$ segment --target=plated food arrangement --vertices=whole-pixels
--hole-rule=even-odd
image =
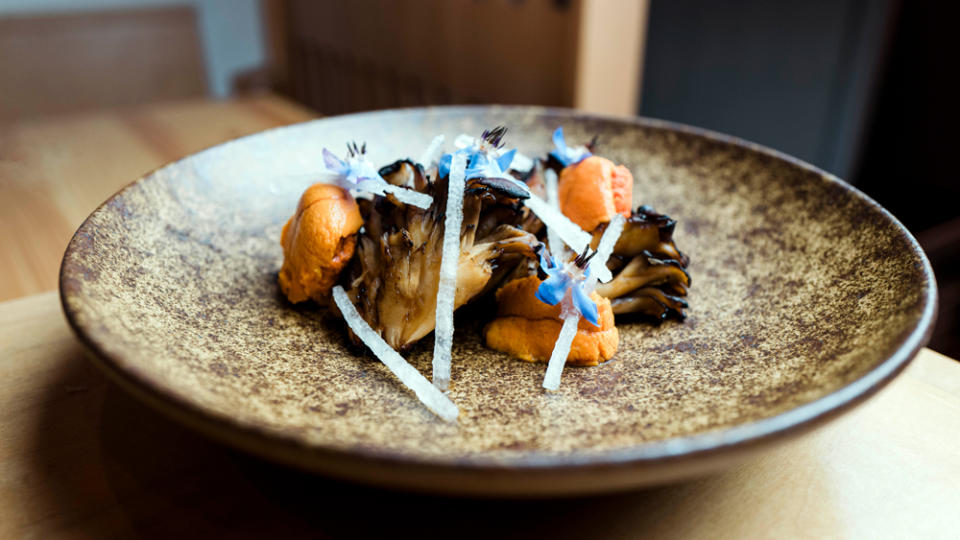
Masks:
[[[268,458],[332,476],[397,488],[461,494],[516,495],[595,493],[660,483],[727,466],[851,409],[893,378],[928,339],[936,308],[936,287],[927,260],[911,235],[884,209],[835,177],[790,157],[725,135],[649,119],[604,118],[556,108],[475,106],[410,109],[331,117],[245,137],[195,154],[143,176],[99,207],[76,232],[64,256],[59,284],[65,315],[93,362],[122,387],[173,418],[223,442]],[[633,202],[617,245],[633,230],[648,240],[654,260],[676,260],[695,281],[683,297],[667,281],[652,287],[690,303],[685,319],[653,324],[638,309],[654,305],[626,278],[644,271],[666,272],[683,284],[672,265],[654,265],[645,253],[613,253],[607,262],[611,280],[596,283],[596,294],[606,287],[619,341],[614,357],[596,367],[564,369],[558,390],[543,391],[546,364],[521,361],[488,345],[486,328],[525,321],[532,334],[540,323],[530,306],[509,300],[528,297],[540,262],[518,248],[502,256],[528,268],[527,280],[503,280],[456,310],[447,396],[458,422],[444,422],[414,397],[393,372],[415,373],[433,393],[435,342],[430,333],[409,347],[387,345],[382,358],[393,363],[393,371],[352,341],[333,300],[291,303],[277,282],[285,257],[281,231],[312,183],[337,184],[338,172],[326,169],[322,148],[341,149],[345,141],[362,140],[375,173],[403,158],[419,164],[437,133],[449,137],[433,155],[456,155],[487,128],[511,126],[497,155],[514,147],[541,165],[543,190],[523,172],[537,169],[515,156],[509,174],[536,195],[506,209],[499,189],[483,199],[470,249],[478,254],[500,240],[485,228],[491,212],[531,212],[545,227],[531,234],[552,254],[546,191],[553,132],[561,125],[572,148],[600,135],[593,154],[625,166],[634,177]],[[387,320],[395,316],[382,289],[366,307],[351,297],[370,205],[378,198],[350,188],[362,218],[352,256],[331,280],[360,314],[369,309]],[[415,228],[418,205],[393,203],[409,188],[388,184],[379,196],[408,212],[386,216]],[[587,241],[570,241],[569,263],[595,235],[553,227],[553,233],[586,235]],[[464,179],[462,230],[472,221],[467,185],[478,181]],[[552,356],[557,337],[538,340],[541,355]],[[369,282],[403,283],[394,276],[368,274]],[[419,267],[443,266],[443,245],[438,258],[422,259]],[[360,317],[375,337],[381,337],[376,319]],[[428,223],[444,230],[445,209]],[[327,193],[317,191],[316,204],[333,205]],[[435,187],[428,195],[442,200],[447,194]],[[414,324],[396,327],[413,336]],[[344,218],[343,232],[358,225]]]
[[[330,307],[344,318],[354,339],[366,345],[432,410],[447,420],[456,420],[457,408],[441,391],[449,386],[454,310],[489,295],[496,297],[496,313],[484,329],[486,346],[529,362],[548,362],[543,388],[557,390],[563,365],[595,366],[614,357],[620,340],[614,316],[638,315],[657,322],[670,317],[684,319],[688,259],[673,242],[674,221],[645,205],[632,209],[634,178],[628,169],[596,154],[596,138],[588,145],[568,147],[561,126],[553,134],[554,149],[536,161],[505,147],[506,127],[498,126],[473,139],[461,134],[451,153],[443,153],[444,137],[435,137],[418,162],[405,158],[378,169],[366,158],[366,144],[348,143],[344,160],[323,148],[326,168],[302,195],[295,213],[281,231],[285,259],[277,280],[289,302],[313,301]],[[433,331],[435,337],[432,386],[399,355]]]

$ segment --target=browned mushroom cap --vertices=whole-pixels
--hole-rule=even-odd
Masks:
[[[647,252],[660,259],[667,260],[677,260],[685,267],[688,263],[688,259],[677,248],[672,237],[677,222],[666,215],[656,213],[650,206],[639,206],[627,220],[622,233],[612,253],[624,257],[632,257]],[[594,247],[598,244],[607,224],[602,224],[594,231],[593,242]]]
[[[408,159],[406,160],[400,160],[381,168],[378,172],[387,182],[393,185],[410,188],[419,191],[424,191],[429,182],[423,167],[419,164]]]
[[[684,294],[690,283],[690,277],[677,260],[661,260],[648,255],[641,254],[635,257],[615,275],[614,279],[606,283],[599,284],[596,288],[598,294],[610,298],[615,298],[629,294],[631,291],[648,286],[669,285],[671,290],[679,294]]]
[[[609,282],[598,285],[596,290],[601,295],[610,299],[615,314],[637,313],[661,320],[671,317],[681,319],[685,317],[683,310],[688,304],[681,297],[685,296],[690,285],[690,277],[686,270],[688,259],[677,247],[673,239],[676,222],[668,216],[657,213],[647,205],[637,208],[626,222],[608,265],[615,277]],[[594,244],[598,243],[606,224],[594,231]]]
[[[681,320],[685,318],[683,309],[689,306],[681,297],[670,295],[655,287],[645,287],[636,290],[625,296],[611,299],[611,304],[613,312],[618,315],[627,314],[635,314],[644,315],[659,320],[663,320],[673,317]]]

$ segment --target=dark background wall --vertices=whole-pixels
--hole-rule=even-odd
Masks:
[[[931,347],[954,357],[960,356],[960,188],[955,161],[959,154],[956,70],[958,65],[957,4],[950,2],[909,2],[893,0],[816,0],[805,2],[655,0],[651,4],[640,113],[644,115],[692,124],[731,134],[792,154],[846,179],[889,209],[915,234],[932,260],[940,289],[941,310]]]
[[[736,0],[726,2],[660,1],[651,3],[641,113],[723,131],[782,150],[848,179],[854,170],[861,136],[882,61],[893,2],[854,0],[787,2]]]

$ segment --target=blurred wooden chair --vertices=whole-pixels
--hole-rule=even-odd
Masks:
[[[574,107],[596,112],[632,115],[637,111],[648,0],[330,0],[322,2],[307,0],[262,0],[274,78],[282,92],[326,115],[392,107],[458,103],[532,104]]]
[[[190,6],[171,6],[146,9],[5,17],[0,19],[0,122],[85,109],[134,104],[206,95],[206,79],[195,13]]]

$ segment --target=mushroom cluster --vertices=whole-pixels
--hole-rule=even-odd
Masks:
[[[443,137],[437,137],[419,161],[402,159],[378,169],[366,158],[365,145],[349,144],[345,160],[324,149],[325,170],[316,175],[320,183],[308,189],[283,233],[284,263],[279,276],[280,287],[291,302],[313,300],[329,306],[346,320],[352,339],[369,347],[429,408],[445,419],[456,419],[456,407],[443,392],[449,382],[454,310],[489,294],[500,305],[485,330],[487,345],[525,360],[549,362],[544,388],[556,390],[564,364],[596,365],[614,357],[619,339],[613,316],[635,315],[659,322],[671,318],[683,320],[690,279],[687,259],[673,240],[676,221],[644,205],[631,210],[634,180],[628,168],[596,155],[596,138],[587,145],[568,147],[560,127],[554,134],[554,150],[539,160],[503,148],[506,129],[499,126],[474,139],[461,134],[452,153],[442,153]],[[434,373],[432,385],[399,355],[434,331]]]
[[[668,318],[685,319],[684,309],[689,306],[684,298],[690,285],[690,279],[687,269],[689,259],[677,249],[673,239],[676,221],[665,215],[656,213],[650,206],[639,206],[629,217],[608,261],[608,267],[614,274],[613,279],[598,286],[596,290],[601,295],[611,300],[613,312],[617,315],[635,313],[660,321]],[[602,233],[603,227],[594,232],[597,242]]]
[[[359,234],[356,252],[345,281],[346,290],[363,317],[395,349],[403,351],[434,330],[446,206],[447,177],[431,180],[419,164],[404,159],[382,168],[379,173],[391,184],[411,188],[431,195],[435,203],[428,209],[422,209],[383,197],[361,200],[359,209],[365,225]],[[534,235],[515,226],[522,218],[520,201],[528,195],[502,179],[480,177],[467,181],[463,202],[463,221],[460,233],[460,250],[454,306],[458,308],[491,289],[524,258],[534,260],[541,244]]]

